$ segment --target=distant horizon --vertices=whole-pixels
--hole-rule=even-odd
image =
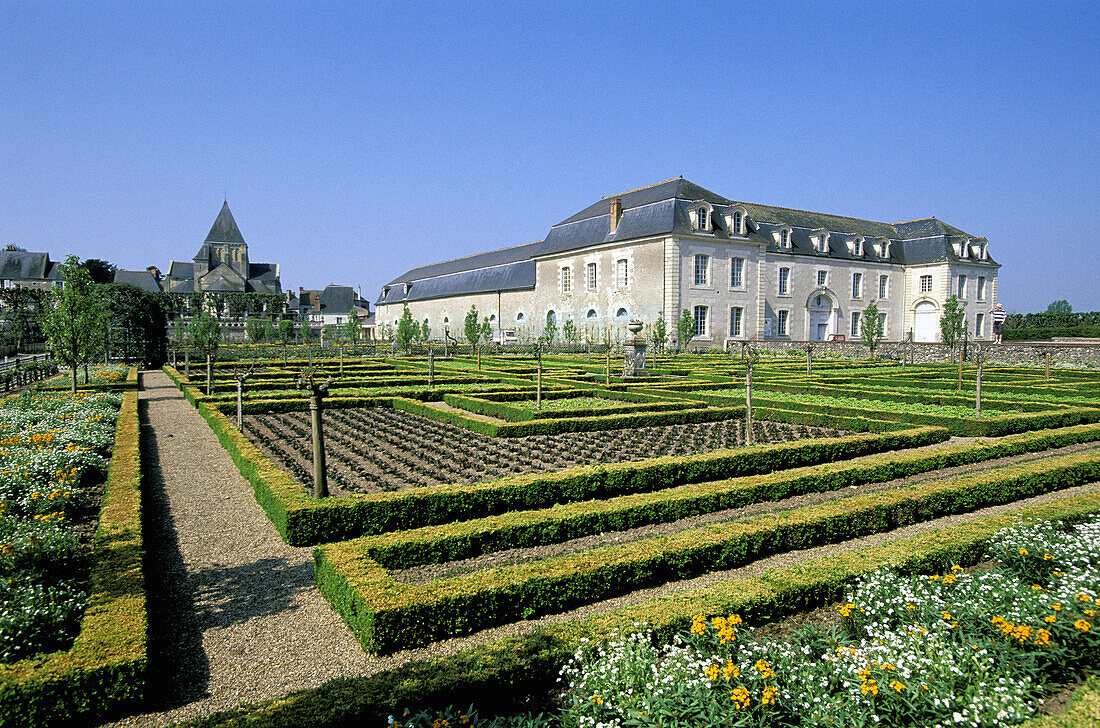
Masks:
[[[650,1],[531,7],[492,2],[471,8],[413,0],[399,4],[256,5],[230,2],[214,5],[41,4],[8,2],[0,35],[0,163],[8,182],[0,192],[0,245],[105,260],[130,271],[192,259],[226,199],[256,261],[279,263],[285,290],[322,289],[329,283],[359,287],[372,305],[383,285],[410,268],[542,239],[553,225],[606,196],[680,176],[728,198],[867,220],[903,221],[933,217],[990,241],[990,255],[1000,263],[997,298],[1010,312],[1043,312],[1052,301],[1066,299],[1076,311],[1100,311],[1096,230],[1100,230],[1100,147],[1095,140],[1100,108],[1100,58],[1075,37],[1100,21],[1100,3],[1079,1],[1032,7],[990,2],[855,6],[840,2],[790,3],[777,7],[702,2],[687,8]]]

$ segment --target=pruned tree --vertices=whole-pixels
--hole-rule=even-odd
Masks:
[[[265,321],[259,318],[249,318],[246,324],[246,334],[249,340],[256,344],[265,341],[266,330]]]
[[[964,308],[966,303],[960,302],[957,295],[952,294],[945,302],[940,321],[941,337],[943,342],[951,347],[953,361],[957,344],[964,333],[966,324]]]
[[[212,381],[213,363],[221,342],[221,327],[218,319],[209,312],[205,312],[192,319],[190,333],[192,346],[206,356],[207,386],[207,395],[212,394]]]
[[[874,359],[876,350],[884,335],[882,323],[879,310],[875,301],[871,301],[863,313],[860,322],[860,337],[862,342],[869,350],[872,359]]]
[[[294,336],[294,322],[290,319],[281,319],[278,324],[277,334],[283,350],[283,361],[286,365],[287,357],[287,347],[289,342]]]
[[[677,323],[677,330],[679,345],[680,349],[686,351],[688,342],[694,337],[696,327],[694,318],[688,309],[683,309],[682,314]]]
[[[652,340],[657,351],[662,351],[667,342],[668,336],[668,327],[662,311],[658,313],[658,317],[652,328]]]
[[[86,365],[96,353],[104,339],[104,331],[106,324],[106,314],[102,299],[93,292],[91,277],[87,269],[81,266],[78,257],[70,254],[60,268],[64,287],[51,293],[50,300],[42,320],[42,326],[48,338],[54,357],[72,369],[71,387],[74,394],[77,386],[77,370],[80,365]]]
[[[427,318],[425,318],[422,323],[421,328],[421,335],[420,337],[422,341],[426,342],[430,341],[431,329],[429,322]]]
[[[361,330],[360,321],[358,313],[354,309],[349,312],[348,322],[344,325],[345,331],[345,338],[348,343],[358,343],[360,338]]]
[[[398,323],[396,335],[396,343],[398,347],[406,353],[408,353],[412,342],[419,330],[419,328],[413,319],[407,304],[404,304],[402,315]]]
[[[574,343],[578,341],[579,337],[577,327],[572,319],[567,319],[563,325],[562,330],[562,336],[564,340],[570,343]]]
[[[558,327],[555,314],[553,311],[548,311],[546,315],[544,330],[544,338],[547,343],[552,343],[558,335]]]
[[[476,305],[473,305],[467,312],[464,319],[463,332],[465,337],[470,344],[472,348],[476,347],[480,339],[481,333],[481,328],[479,322],[479,317]]]
[[[1072,313],[1073,309],[1072,305],[1064,299],[1054,301],[1047,306],[1046,313],[1051,314],[1067,314]]]
[[[117,271],[117,266],[104,260],[93,258],[89,258],[80,263],[81,267],[85,268],[88,272],[92,283],[97,284],[109,284],[114,282],[114,275]]]

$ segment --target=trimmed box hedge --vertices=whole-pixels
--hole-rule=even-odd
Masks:
[[[649,629],[665,642],[691,626],[693,615],[717,616],[738,612],[757,624],[840,599],[847,584],[891,564],[910,574],[943,570],[954,564],[969,565],[978,562],[990,537],[1017,518],[1078,523],[1100,512],[1100,493],[1090,493],[984,518],[876,546],[810,560],[755,577],[733,579],[578,620],[534,629],[529,633],[466,648],[453,655],[414,661],[371,676],[335,679],[320,686],[187,722],[187,728],[296,728],[307,724],[319,728],[344,728],[352,725],[385,726],[387,714],[399,715],[404,707],[416,709],[475,704],[483,716],[549,708],[545,701],[555,691],[560,668],[586,640],[601,642],[616,634]]]
[[[941,469],[1100,440],[1100,423],[1012,436],[993,442],[980,441],[959,445],[872,456],[757,475],[671,487],[657,491],[555,505],[541,510],[515,511],[494,516],[366,537],[343,544],[338,548],[355,548],[387,569],[398,569],[468,558],[503,549],[541,546],[605,532],[619,531],[805,494],[826,492],[897,479]]]
[[[141,471],[137,393],[129,390],[124,397],[116,427],[114,445],[92,553],[88,606],[82,618],[80,631],[70,650],[51,653],[0,666],[0,724],[8,728],[60,726],[94,718],[145,697],[147,675],[147,606],[143,567]]]
[[[593,467],[581,466],[548,473],[531,474],[472,484],[438,486],[395,492],[350,495],[320,500],[313,498],[285,472],[269,461],[236,427],[227,416],[203,402],[197,388],[186,383],[171,366],[163,369],[204,417],[245,478],[252,484],[256,498],[287,544],[303,546],[492,515],[515,510],[546,507],[555,503],[609,497],[626,493],[658,490],[673,484],[701,482],[846,459],[874,453],[939,443],[951,437],[945,428],[923,427],[881,435],[862,434],[716,451],[699,455],[661,458]]]
[[[734,567],[770,554],[856,538],[955,513],[966,512],[1100,479],[1100,453],[1087,453],[1026,464],[993,472],[845,499],[811,507],[727,523],[536,562],[503,567],[423,584],[396,583],[389,571],[365,555],[359,542],[333,544],[315,549],[315,576],[320,589],[368,652],[384,653],[413,647],[534,616],[562,611],[647,587]]]

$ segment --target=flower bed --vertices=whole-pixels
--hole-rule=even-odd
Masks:
[[[742,725],[766,726],[865,725],[948,727],[957,725],[994,726],[1018,724],[1035,713],[1045,690],[1077,672],[1100,664],[1100,634],[1095,629],[1100,591],[1100,522],[1094,520],[1067,532],[1051,523],[1020,524],[996,533],[987,550],[998,561],[995,568],[969,575],[956,565],[939,575],[903,575],[892,569],[877,570],[850,588],[838,609],[844,620],[840,631],[811,624],[788,639],[756,639],[738,615],[694,618],[691,629],[655,646],[648,632],[615,637],[607,644],[585,645],[561,671],[567,703],[563,724],[618,726]]]
[[[78,518],[87,517],[90,504],[86,487],[104,478],[121,396],[106,394],[75,395],[28,393],[6,400],[0,410],[0,662],[10,662],[35,653],[61,647],[72,639],[87,596],[76,584],[80,578],[79,538],[73,524]]]

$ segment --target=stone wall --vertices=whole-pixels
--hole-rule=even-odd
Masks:
[[[1045,366],[1045,356],[1049,354],[1051,367],[1071,367],[1100,368],[1100,343],[1030,342],[1008,342],[1000,344],[981,342],[982,351],[987,352],[986,363],[993,364],[1028,366]],[[853,359],[864,359],[869,357],[868,349],[860,343],[852,341],[836,342],[818,342],[813,342],[815,358],[839,357]],[[940,343],[911,343],[911,355],[909,360],[915,363],[942,363],[950,360],[950,348]],[[763,351],[785,351],[793,349],[803,352],[808,342],[802,341],[767,341],[754,342],[754,347]],[[896,342],[882,342],[876,353],[878,359],[900,360],[901,345]],[[967,348],[967,361],[973,362],[974,343],[970,342]]]

